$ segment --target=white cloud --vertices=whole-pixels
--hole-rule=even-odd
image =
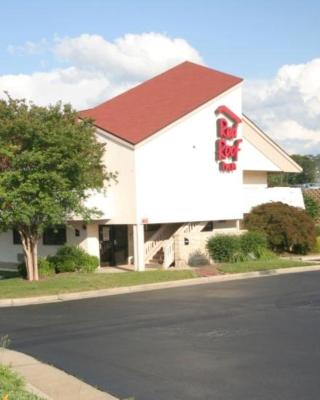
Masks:
[[[203,63],[199,53],[183,39],[169,37],[163,34],[155,33],[144,33],[139,35],[128,34],[111,42],[98,35],[90,35],[86,34],[73,38],[57,38],[50,44],[44,39],[38,44],[34,43],[11,48],[11,53],[31,52],[47,43],[47,50],[51,50],[59,62],[67,62],[67,66],[47,72],[36,72],[32,74],[6,75],[0,76],[0,96],[5,90],[15,97],[23,97],[34,101],[39,104],[46,104],[58,101],[70,102],[78,109],[90,107],[119,93],[177,64],[186,60]]]
[[[203,63],[201,56],[186,40],[178,38],[171,38],[164,34],[152,33],[128,34],[113,41],[107,40],[101,36],[85,34],[72,38],[62,38],[56,37],[52,40],[42,39],[37,43],[27,42],[21,46],[8,46],[8,50],[13,56],[17,55],[52,54],[60,67],[46,72],[37,72],[30,74],[4,75],[0,76],[0,97],[6,89],[14,97],[24,97],[40,104],[46,104],[58,101],[69,102],[78,109],[91,107],[185,60]],[[320,153],[320,58],[304,64],[282,66],[272,79],[259,81],[249,80],[245,82],[244,98],[244,111],[252,118],[289,152],[310,153]],[[45,68],[45,60],[43,60],[41,69]]]
[[[267,131],[274,138],[287,149],[290,153],[320,153],[320,57],[304,64],[288,65],[281,67],[273,79],[262,81],[248,81],[245,86],[244,95],[244,111]]]
[[[66,60],[79,68],[83,68],[95,71],[101,71],[112,80],[121,81],[125,80],[134,81],[141,80],[165,70],[170,67],[186,60],[202,63],[202,59],[196,50],[191,47],[184,39],[176,38],[172,39],[165,35],[157,33],[145,33],[140,35],[134,34],[127,34],[123,37],[117,39],[113,42],[109,42],[99,35],[92,35],[84,34],[75,38],[66,38],[57,41],[54,51],[58,57]]]
[[[74,67],[57,70],[49,72],[37,72],[29,75],[25,74],[13,75],[5,75],[0,77],[0,85],[1,91],[8,91],[12,97],[19,98],[26,98],[35,102],[36,104],[45,105],[61,100],[65,103],[70,102],[74,107],[85,108],[102,96],[103,92],[109,89],[112,94],[114,89],[105,77],[101,74],[95,74],[80,70]]]

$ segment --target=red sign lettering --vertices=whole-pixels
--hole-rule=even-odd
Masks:
[[[242,139],[235,140],[232,145],[228,145],[226,140],[224,139],[218,139],[217,144],[217,157],[219,161],[224,160],[230,158],[232,158],[233,162],[238,160],[238,152],[240,151],[240,147],[239,146],[242,141]]]
[[[238,159],[238,154],[240,150],[240,144],[242,141],[242,139],[236,139],[237,135],[238,124],[241,122],[241,119],[234,114],[228,107],[224,106],[217,107],[216,113],[223,114],[227,116],[229,120],[233,120],[233,124],[230,127],[226,118],[219,118],[217,121],[217,134],[219,138],[216,142],[216,158],[219,163],[219,167],[221,171],[227,171],[229,172],[237,169],[236,162]]]

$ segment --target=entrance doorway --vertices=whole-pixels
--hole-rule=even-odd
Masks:
[[[107,265],[111,266],[127,264],[128,250],[128,225],[99,225],[99,231],[100,253],[100,259],[101,265]]]

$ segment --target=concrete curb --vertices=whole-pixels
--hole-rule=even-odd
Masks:
[[[234,274],[229,274],[206,277],[195,278],[147,284],[131,286],[87,291],[62,294],[24,298],[0,299],[0,307],[5,307],[20,306],[42,304],[76,300],[94,298],[124,294],[135,293],[170,288],[181,287],[213,283],[255,278],[305,272],[320,271],[320,265],[312,265],[314,266],[295,267],[275,269],[270,270],[249,272]]]
[[[26,388],[31,393],[37,395],[45,400],[120,400],[115,397],[107,393],[101,391],[62,371],[56,368],[43,363],[34,358],[23,353],[6,349],[0,349],[0,363],[10,367],[25,379],[27,383]]]

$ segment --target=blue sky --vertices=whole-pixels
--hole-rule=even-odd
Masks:
[[[319,22],[320,10],[320,2],[316,0],[303,1],[291,0],[268,1],[236,0],[221,1],[199,0],[195,1],[167,0],[119,0],[115,1],[99,0],[55,1],[41,0],[8,0],[1,3],[0,48],[0,73],[5,74],[27,72],[44,69],[41,55],[29,57],[18,55],[8,55],[7,45],[20,45],[28,41],[36,42],[44,38],[50,39],[56,35],[60,37],[69,36],[77,36],[83,33],[99,34],[108,39],[112,40],[127,33],[158,32],[165,33],[172,37],[182,37],[198,50],[207,64],[217,69],[228,71],[246,78],[264,78],[272,76],[281,65],[305,62],[319,55],[320,26]],[[45,67],[57,65],[55,61],[47,55]]]
[[[91,107],[187,59],[244,78],[243,111],[290,153],[320,153],[320,0],[223,0],[170,0],[63,0],[3,0],[1,4],[0,47],[0,99],[7,90],[13,97],[26,98],[40,104],[48,104],[60,100],[71,103],[75,108],[80,109]]]

